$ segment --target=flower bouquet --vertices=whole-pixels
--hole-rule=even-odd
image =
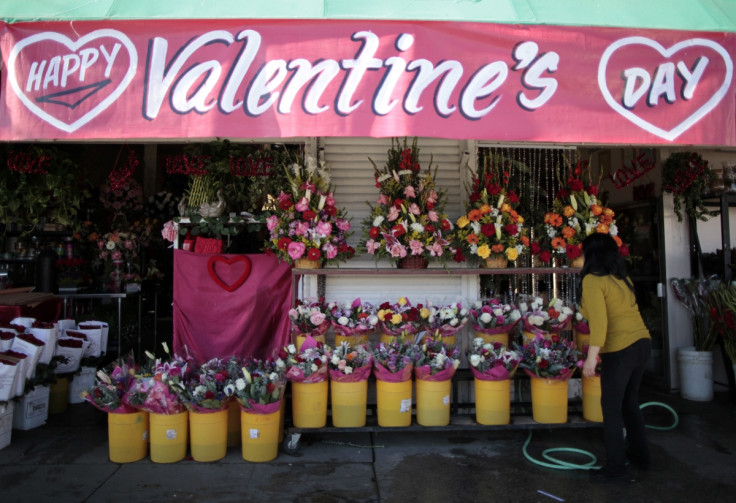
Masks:
[[[5,330],[0,326],[0,352],[10,349],[12,342],[16,335],[16,331]]]
[[[369,303],[363,303],[360,298],[356,298],[352,303],[344,302],[346,303],[331,302],[327,307],[327,316],[335,333],[335,341],[337,346],[339,342],[348,341],[354,345],[357,343],[368,343],[368,336],[375,331],[379,321],[375,306]]]
[[[242,410],[258,414],[269,414],[279,410],[283,396],[286,381],[283,369],[283,360],[281,369],[275,361],[248,358],[244,363],[240,364],[235,359],[231,359],[229,365],[233,389],[232,393]]]
[[[373,358],[371,351],[364,345],[358,345],[354,346],[346,342],[344,342],[335,347],[328,362],[328,371],[331,382],[355,382],[367,380],[371,373]]]
[[[219,358],[214,358],[184,374],[173,372],[166,373],[163,378],[164,382],[175,392],[179,399],[190,412],[201,413],[219,412],[226,408],[233,394],[234,389],[227,368],[227,363]]]
[[[273,214],[266,218],[266,225],[270,235],[269,239],[265,244],[265,249],[274,253],[282,260],[292,263],[299,267],[317,267],[303,262],[304,259],[320,264],[344,261],[354,256],[355,252],[346,242],[350,234],[351,225],[343,210],[336,207],[329,173],[322,162],[318,165],[310,156],[302,162],[295,162],[285,169],[289,182],[289,191],[279,194]]]
[[[458,349],[447,345],[440,339],[428,339],[422,345],[418,346],[416,361],[414,367],[414,373],[416,378],[420,380],[433,381],[441,381],[450,380],[454,374],[460,362]]]
[[[297,382],[312,383],[326,381],[328,376],[326,364],[329,358],[329,347],[307,335],[305,342],[298,350],[294,344],[288,345],[284,350],[286,354],[284,361],[286,368],[286,378],[291,382]]]
[[[102,265],[107,282],[105,286],[112,291],[120,291],[126,274],[131,280],[135,280],[138,269],[139,236],[137,234],[115,230],[102,236],[97,242],[98,252],[98,262]]]
[[[713,329],[722,339],[724,343],[724,349],[732,364],[736,365],[736,285],[732,283],[729,285],[722,284],[710,292],[707,298],[708,311],[710,316]]]
[[[427,308],[430,315],[426,318],[425,327],[426,331],[425,340],[429,338],[441,338],[443,342],[449,346],[454,346],[456,342],[456,335],[466,324],[468,320],[468,310],[462,307],[461,303],[452,303],[448,305],[436,307],[428,303]]]
[[[386,382],[400,382],[411,381],[415,361],[419,358],[419,350],[418,346],[410,342],[395,342],[385,343],[381,342],[377,347],[373,349],[373,366],[374,374],[378,380]]]
[[[397,263],[397,267],[425,268],[431,258],[445,264],[447,257],[455,254],[455,248],[451,245],[454,238],[451,233],[453,226],[444,211],[446,204],[446,192],[435,188],[436,169],[432,172],[431,163],[423,173],[418,160],[419,153],[416,137],[410,147],[405,140],[402,146],[397,139],[392,139],[392,146],[388,153],[388,160],[381,170],[369,159],[374,168],[374,174],[379,193],[375,206],[369,203],[370,212],[362,224],[363,236],[359,247],[376,259],[389,258]]]
[[[519,353],[498,342],[490,343],[485,342],[482,338],[473,338],[471,345],[466,352],[472,373],[476,379],[483,380],[494,381],[507,380],[512,378],[521,361],[521,357]]]
[[[325,334],[330,326],[330,322],[327,318],[328,309],[322,300],[310,298],[309,299],[297,300],[295,307],[290,309],[288,313],[290,321],[291,332],[295,339],[297,349],[299,349],[303,343],[305,338],[309,336],[323,343],[325,342]]]
[[[566,380],[570,378],[578,363],[577,352],[572,342],[554,333],[548,339],[540,334],[516,349],[521,355],[520,367],[530,376],[556,380]]]
[[[120,359],[106,368],[97,371],[94,387],[82,392],[83,399],[102,411],[110,413],[124,414],[136,412],[137,409],[123,402],[123,397],[129,389],[135,368],[132,352],[124,359]]]
[[[385,302],[380,305],[377,314],[382,332],[381,339],[382,342],[394,342],[401,336],[413,336],[421,330],[423,326],[422,317],[422,312],[426,320],[429,315],[429,310],[420,304],[414,307],[406,297],[401,297],[396,304],[392,304]]]
[[[508,261],[515,262],[520,255],[528,250],[530,243],[524,224],[525,220],[517,211],[520,200],[515,191],[509,189],[510,171],[494,165],[489,158],[484,158],[484,162],[479,165],[478,172],[472,176],[472,188],[465,186],[469,194],[469,202],[466,209],[467,213],[457,220],[456,240],[467,255],[480,258],[488,267],[505,267]]]
[[[547,264],[553,255],[567,259],[575,268],[583,265],[573,261],[582,257],[582,243],[585,238],[594,232],[610,234],[616,242],[622,256],[626,257],[629,253],[628,248],[618,236],[618,229],[614,220],[615,212],[602,204],[598,197],[598,186],[592,183],[588,161],[578,161],[575,166],[570,168],[565,187],[556,194],[552,210],[546,213],[540,234],[543,238],[532,250],[532,254],[538,254],[541,261]],[[587,188],[582,178],[587,175],[588,181]],[[543,249],[548,253],[542,254]]]
[[[128,391],[123,397],[123,403],[138,409],[154,414],[162,414],[167,415],[178,414],[187,410],[185,405],[170,385],[175,379],[186,380],[192,371],[192,366],[188,359],[175,355],[168,361],[157,359],[149,352],[145,352],[149,359],[149,364],[136,369]]]
[[[493,298],[485,300],[479,300],[473,303],[469,313],[476,337],[480,337],[487,342],[492,342],[496,341],[501,342],[504,346],[509,346],[509,335],[514,329],[521,318],[521,314],[514,304],[502,303],[499,299]]]
[[[546,307],[541,297],[535,297],[529,305],[523,301],[519,306],[522,317],[522,325],[524,336],[528,339],[532,339],[538,335],[547,336],[551,334],[557,334],[568,327],[573,316],[573,310],[567,306],[559,299],[555,298],[550,301]]]

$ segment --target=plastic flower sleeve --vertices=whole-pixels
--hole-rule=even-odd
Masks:
[[[372,369],[372,360],[370,362],[360,367],[355,368],[349,375],[339,370],[329,369],[329,376],[331,381],[342,382],[359,382],[369,379]]]

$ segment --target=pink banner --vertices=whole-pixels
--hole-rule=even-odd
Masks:
[[[481,23],[359,20],[130,20],[0,24],[0,49],[3,61],[0,95],[0,135],[4,140],[152,138],[281,138],[305,136],[420,136],[488,140],[578,143],[736,145],[734,80],[732,55],[736,53],[736,33],[582,27],[499,25]]]
[[[184,345],[197,363],[202,363],[215,357],[226,358],[230,356],[268,358],[289,342],[289,323],[288,312],[291,300],[291,266],[267,255],[222,255],[200,254],[174,249],[173,336],[174,353],[184,355]]]

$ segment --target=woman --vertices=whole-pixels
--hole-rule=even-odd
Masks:
[[[593,479],[627,481],[626,457],[644,469],[648,468],[650,457],[646,439],[645,427],[638,400],[639,390],[645,367],[651,355],[651,338],[639,311],[632,282],[627,274],[626,265],[613,238],[609,234],[594,233],[585,239],[582,245],[585,260],[581,273],[582,281],[581,312],[588,321],[590,329],[590,344],[582,375],[589,377],[594,375],[598,357],[601,361],[601,403],[603,415],[604,442],[607,459],[604,468],[590,471]],[[629,447],[625,449],[624,426]]]

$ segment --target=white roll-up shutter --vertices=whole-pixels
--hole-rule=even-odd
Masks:
[[[378,193],[373,175],[374,171],[369,158],[380,168],[385,164],[391,143],[391,138],[331,138],[320,138],[319,147],[331,172],[338,206],[346,209],[354,231],[350,244],[356,248],[361,238],[361,225],[369,210],[367,202],[375,203]],[[449,275],[445,276],[404,276],[403,275],[377,276],[324,276],[325,285],[324,294],[327,301],[348,301],[359,297],[365,301],[376,303],[386,301],[395,302],[399,296],[405,296],[415,303],[430,300],[435,303],[466,302],[477,298],[478,278],[474,276]],[[418,144],[422,169],[426,168],[431,159],[433,167],[437,167],[436,183],[439,188],[448,190],[446,211],[454,223],[463,211],[465,168],[461,163],[467,144],[463,141],[419,137]],[[387,261],[376,263],[371,256],[360,256],[340,265],[344,268],[394,268],[393,264]],[[316,276],[308,276],[303,279],[300,295],[318,293]],[[457,264],[449,260],[448,267],[466,268],[467,264]],[[429,267],[441,267],[438,263]]]

